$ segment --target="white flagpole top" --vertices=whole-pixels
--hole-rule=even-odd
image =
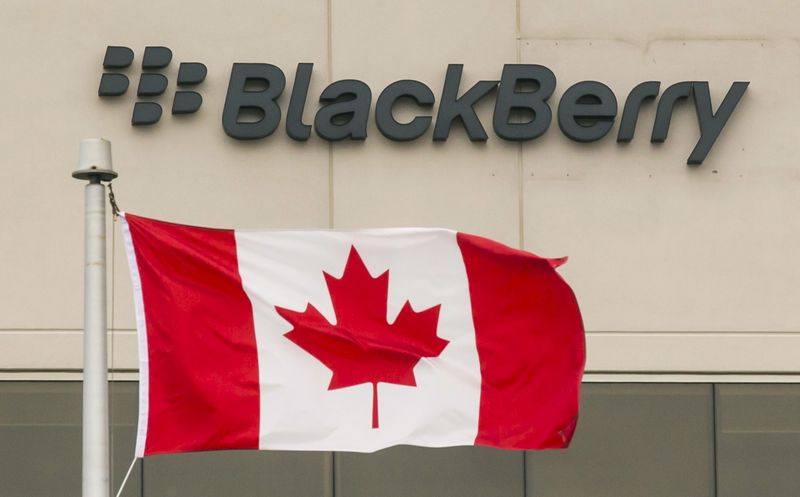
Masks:
[[[79,153],[78,169],[71,174],[76,179],[88,180],[111,181],[119,175],[113,170],[111,155],[111,142],[102,138],[81,139]]]

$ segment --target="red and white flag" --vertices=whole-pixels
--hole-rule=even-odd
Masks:
[[[224,449],[330,450],[368,452],[399,444],[435,447],[473,444],[516,449],[558,448],[568,446],[577,421],[579,388],[585,360],[583,324],[573,292],[554,270],[564,259],[546,259],[487,239],[448,230],[414,228],[353,231],[240,231],[183,226],[126,214],[121,218],[135,295],[140,361],[140,397],[136,455]]]

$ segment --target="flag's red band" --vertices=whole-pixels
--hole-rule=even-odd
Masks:
[[[258,363],[252,306],[242,287],[237,264],[236,245],[233,231],[191,227],[161,222],[126,214],[132,238],[139,272],[146,316],[149,380],[149,411],[144,455],[187,451],[258,448],[260,410]]]
[[[578,412],[579,389],[585,361],[584,329],[574,293],[554,270],[557,264],[524,251],[514,249],[484,238],[459,233],[457,238],[468,276],[471,302],[482,381],[478,433],[475,444],[520,449],[566,447],[571,440]]]

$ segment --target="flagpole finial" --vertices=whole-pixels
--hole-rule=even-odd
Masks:
[[[87,180],[91,182],[110,181],[119,176],[113,169],[111,154],[111,142],[102,138],[81,139],[79,151],[78,169],[71,174],[75,179]]]

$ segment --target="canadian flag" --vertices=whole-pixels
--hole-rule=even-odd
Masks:
[[[585,358],[583,322],[573,293],[555,270],[565,259],[546,259],[487,239],[443,229],[406,228],[353,231],[246,231],[192,227],[123,214],[121,218],[134,290],[139,342],[140,389],[137,456],[222,449],[330,450],[368,452],[399,444],[435,447],[473,444],[516,449],[560,448],[568,445],[576,425],[580,384]]]

